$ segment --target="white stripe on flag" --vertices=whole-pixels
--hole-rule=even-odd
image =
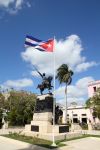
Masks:
[[[37,44],[39,43],[31,39],[27,38],[26,37],[26,42],[28,42],[33,44]]]

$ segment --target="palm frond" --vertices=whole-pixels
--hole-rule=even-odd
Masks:
[[[67,64],[62,64],[57,70],[56,80],[57,79],[58,79],[60,83],[61,85],[61,83],[65,83],[69,85],[71,83],[72,79],[73,72],[71,69],[70,71]]]

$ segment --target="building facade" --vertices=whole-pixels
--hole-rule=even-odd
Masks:
[[[100,80],[96,81],[89,82],[88,87],[88,96],[91,97],[94,95],[98,87],[99,89],[100,85]]]
[[[77,106],[69,106],[67,110],[67,121],[70,123],[82,123],[83,125],[83,123],[87,124],[92,123],[93,124],[94,123],[94,119],[92,113],[92,109],[88,108],[87,108],[84,106],[79,106],[75,105]],[[65,108],[63,108],[63,123],[65,123]]]
[[[100,123],[100,120],[98,118],[94,118],[93,114],[93,110],[92,108],[88,108],[84,106],[79,106],[76,104],[77,105],[72,105],[67,108],[67,121],[70,123],[84,123],[88,124],[91,123],[93,125],[97,123]],[[97,90],[100,86],[100,80],[97,81],[95,81],[89,82],[88,87],[88,96],[89,98],[93,96],[93,94],[94,96]],[[65,111],[65,108],[63,108],[63,123],[65,123],[65,113],[66,115]]]

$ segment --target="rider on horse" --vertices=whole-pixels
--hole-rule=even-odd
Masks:
[[[48,79],[45,75],[45,73],[41,74],[37,69],[37,71],[42,78],[43,79],[42,84],[38,85],[37,89],[38,88],[40,88],[41,95],[44,90],[44,89],[48,88],[46,89],[51,90],[53,86],[51,85],[52,77],[53,76],[49,76]]]

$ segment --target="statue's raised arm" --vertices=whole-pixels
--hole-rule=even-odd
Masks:
[[[43,74],[41,74],[37,69],[38,74],[43,78]]]
[[[42,73],[38,71],[38,69],[34,66],[35,69],[38,74],[43,78],[43,74]]]

